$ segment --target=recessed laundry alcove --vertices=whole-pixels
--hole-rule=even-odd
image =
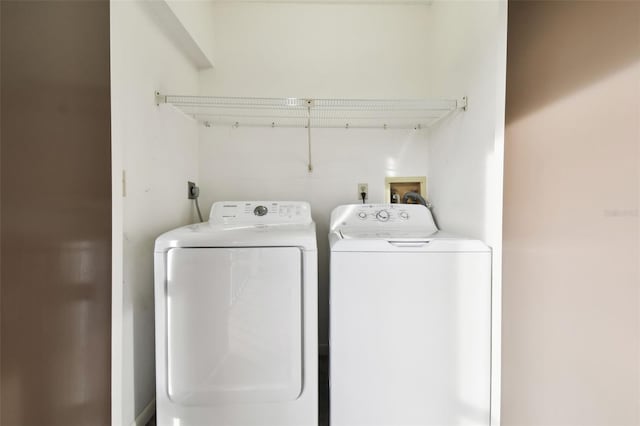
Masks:
[[[493,301],[500,300],[501,205],[506,33],[506,2],[390,1],[149,1],[112,2],[111,14],[114,261],[114,396],[114,417],[127,426],[153,409],[154,383],[153,240],[164,231],[197,221],[191,200],[187,200],[186,181],[198,182],[204,217],[213,202],[227,200],[302,200],[310,203],[318,234],[320,353],[326,352],[328,315],[328,228],[330,211],[339,204],[357,203],[356,185],[367,182],[370,202],[385,202],[385,177],[426,175],[429,199],[441,229],[483,240],[494,249]],[[494,410],[499,406],[499,351],[494,349]],[[499,330],[499,305],[495,303],[493,330]],[[499,347],[499,333],[494,332],[493,349]]]

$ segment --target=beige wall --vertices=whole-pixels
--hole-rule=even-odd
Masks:
[[[640,2],[517,2],[509,2],[506,145],[505,149],[503,365],[502,425],[543,426],[640,425],[639,230],[638,222],[640,123]]]
[[[1,0],[0,5],[0,282],[0,425],[6,426],[110,426],[111,258],[111,207],[109,25],[109,1],[17,1]]]

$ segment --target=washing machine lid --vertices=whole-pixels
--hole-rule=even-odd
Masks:
[[[414,235],[408,236],[404,234],[365,234],[351,233],[344,234],[338,231],[329,234],[331,252],[437,252],[441,253],[450,252],[460,253],[465,252],[491,252],[490,248],[480,240],[457,237],[457,236],[439,232],[426,236]]]
[[[155,252],[165,252],[171,248],[182,247],[299,247],[305,250],[317,250],[315,231],[315,224],[312,220],[308,202],[294,201],[290,202],[276,201],[226,201],[216,203],[212,206],[209,221],[179,228],[163,234],[156,239]]]
[[[414,241],[422,241],[433,238],[434,233],[417,229],[413,230],[395,229],[338,229],[338,233],[342,239],[376,240],[376,239],[391,240]]]

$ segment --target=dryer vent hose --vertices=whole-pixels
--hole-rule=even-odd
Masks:
[[[408,200],[416,201],[424,206],[429,208],[427,201],[420,194],[416,192],[413,192],[409,191],[411,192],[407,192],[403,195],[402,202],[406,204]]]

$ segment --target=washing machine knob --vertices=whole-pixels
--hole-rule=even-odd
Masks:
[[[263,205],[258,205],[260,206],[255,207],[254,211],[254,215],[259,216],[263,216],[267,214],[268,212],[268,211],[267,207]]]
[[[405,220],[409,218],[409,214],[408,213],[403,211],[404,212],[400,212],[399,215],[402,219],[406,219]]]
[[[367,218],[367,213],[362,211],[358,213],[358,217],[363,220]]]
[[[385,210],[381,210],[376,213],[376,218],[380,221],[386,222],[385,221],[389,220],[390,216],[389,212]]]

